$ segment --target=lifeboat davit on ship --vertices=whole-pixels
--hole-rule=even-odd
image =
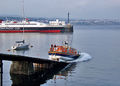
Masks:
[[[77,59],[80,55],[79,51],[78,51],[75,49],[71,47],[66,44],[63,46],[59,46],[51,44],[51,46],[49,52],[48,51],[49,57],[52,61],[53,60],[60,61],[58,60],[71,61]]]

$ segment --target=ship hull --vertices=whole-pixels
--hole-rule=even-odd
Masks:
[[[67,32],[73,32],[73,27],[24,27],[24,30],[23,29],[23,27],[3,27],[1,28],[0,26],[0,33],[22,33],[23,31],[26,32],[26,33],[33,32],[48,33],[54,33]]]
[[[34,32],[47,33],[59,33],[63,31],[60,30],[23,30],[25,31],[24,32],[28,33],[32,32],[30,33]],[[23,31],[21,30],[0,30],[0,33],[22,33]]]

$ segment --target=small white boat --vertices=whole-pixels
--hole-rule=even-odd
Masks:
[[[29,45],[31,44],[26,44],[24,40],[22,41],[16,41],[16,44],[10,48],[13,50],[25,50],[29,49]]]
[[[22,9],[23,13],[23,21],[22,28],[21,32],[23,32],[23,41],[16,41],[16,44],[10,48],[14,49],[12,50],[25,50],[29,49],[29,45],[31,44],[26,44],[24,38],[24,31],[25,33],[24,28],[25,25],[24,18],[25,20],[24,15],[24,0],[23,1],[23,11]]]

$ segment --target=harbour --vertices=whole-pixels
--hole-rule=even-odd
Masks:
[[[69,0],[28,0],[2,0],[0,7],[0,86],[120,86],[120,71],[119,67],[120,63],[120,18],[120,12],[118,11],[120,7],[120,0],[101,0],[97,1],[93,0],[75,0],[77,1]]]
[[[40,72],[39,66],[38,64],[38,69],[36,64],[35,70],[39,70],[39,75],[38,73],[34,76],[26,77],[28,76],[11,75],[10,73],[11,65],[14,63],[11,61],[3,61],[3,86],[10,86],[14,84],[21,85],[22,82],[22,86],[28,85],[41,86],[46,86],[44,85],[52,86],[56,85],[59,86],[67,86],[80,85],[80,84],[84,86],[104,86],[108,85],[115,86],[119,86],[119,74],[120,70],[118,69],[119,63],[119,48],[119,35],[120,29],[119,31],[120,26],[113,25],[105,26],[83,26],[75,25],[74,28],[75,28],[73,33],[53,33],[55,34],[47,33],[49,34],[43,33],[25,33],[25,39],[28,39],[26,40],[34,46],[28,50],[22,51],[8,51],[16,40],[21,39],[22,33],[1,33],[0,36],[0,45],[4,45],[2,46],[1,47],[0,52],[4,54],[17,55],[29,57],[48,59],[49,58],[48,53],[51,44],[55,44],[62,45],[62,41],[68,40],[72,47],[73,47],[80,51],[83,58],[73,61],[74,64],[68,67],[63,67],[63,69],[57,71],[51,70],[53,74],[47,72],[49,70],[45,69],[44,70],[47,74],[44,75],[44,73],[42,69]],[[44,77],[41,76],[45,75],[44,76]],[[17,64],[20,62],[16,63]]]

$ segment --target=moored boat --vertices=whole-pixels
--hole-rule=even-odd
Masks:
[[[71,61],[77,59],[80,55],[80,54],[76,49],[71,47],[67,45],[61,46],[53,45],[52,44],[48,53],[49,54],[49,58],[53,60],[60,61],[58,60]]]
[[[22,41],[16,41],[16,44],[10,48],[13,50],[25,50],[29,49],[29,44],[26,44],[24,40]]]

